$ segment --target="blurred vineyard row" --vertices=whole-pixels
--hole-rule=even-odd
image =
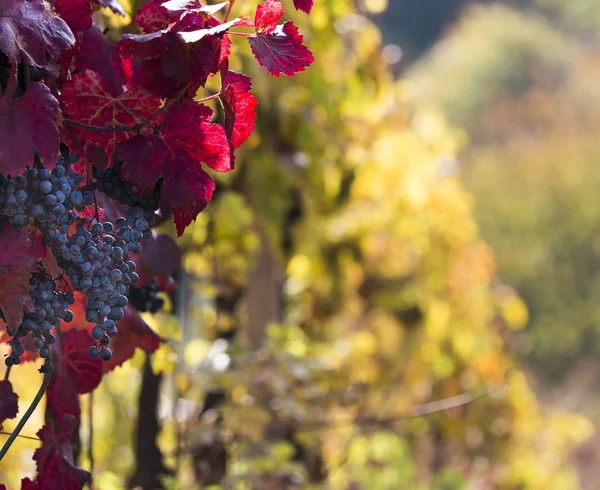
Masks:
[[[381,34],[368,17],[382,9],[382,2],[367,2],[362,16],[350,0],[317,2],[312,17],[296,16],[318,61],[308,72],[293,80],[272,80],[247,60],[249,53],[234,44],[237,64],[253,74],[255,95],[260,102],[256,132],[239,158],[236,170],[218,181],[216,198],[182,238],[183,256],[178,295],[168,299],[169,311],[145,318],[168,342],[147,360],[142,353],[110,375],[92,400],[85,397],[80,442],[86,448],[93,419],[93,461],[97,488],[237,489],[460,490],[474,489],[573,490],[581,486],[572,458],[574,449],[593,434],[592,424],[569,407],[541,403],[513,353],[547,376],[561,376],[595,349],[594,267],[600,266],[593,188],[600,175],[594,170],[597,87],[592,82],[599,65],[587,41],[594,26],[577,26],[574,19],[555,27],[556,8],[545,4],[538,15],[496,5],[471,9],[429,55],[397,82],[383,54]],[[0,468],[15,486],[37,443],[20,439]],[[23,410],[34,393],[27,375],[35,366],[25,366],[16,384]],[[41,411],[26,432],[34,435],[44,415]],[[87,468],[93,463],[86,450],[78,456]],[[118,32],[119,20],[105,19]]]

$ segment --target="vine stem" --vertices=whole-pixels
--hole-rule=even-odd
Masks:
[[[19,438],[41,442],[41,439],[37,438],[37,437],[22,435],[18,435],[17,437]],[[0,430],[0,435],[11,435],[12,433],[1,431]]]
[[[230,0],[226,13],[224,19],[224,23],[226,23],[228,21],[232,8],[235,3],[236,0]]]
[[[88,455],[90,467],[90,474],[94,475],[93,474],[94,470],[93,444],[93,399],[94,401],[93,394],[93,390],[89,395],[89,405],[88,409],[89,411],[88,415],[89,421],[89,438],[88,445],[89,443],[88,451]]]
[[[229,36],[230,35],[234,35],[242,37],[256,37],[256,33],[246,33],[234,31],[228,31]]]
[[[52,376],[52,372],[48,372],[44,374],[44,378],[41,386],[29,407],[12,432],[0,450],[0,461],[1,461],[29,419],[37,407],[46,392]],[[48,360],[51,362],[51,353]]]

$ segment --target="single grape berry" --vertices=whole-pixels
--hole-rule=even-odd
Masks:
[[[88,351],[88,353],[89,357],[94,358],[98,357],[100,350],[95,346],[91,346]]]
[[[100,351],[100,357],[103,361],[107,361],[111,359],[112,357],[112,352],[109,348],[105,348]]]

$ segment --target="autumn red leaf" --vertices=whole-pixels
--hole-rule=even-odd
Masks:
[[[259,32],[254,36],[248,38],[253,53],[259,64],[265,68],[272,76],[278,78],[282,73],[287,76],[292,76],[299,72],[303,72],[306,68],[312,64],[314,60],[313,54],[303,44],[303,37],[299,32],[296,26],[290,20],[284,24],[276,27],[272,32]]]
[[[187,154],[175,144],[171,147],[160,137],[153,135],[136,136],[120,145],[115,152],[115,159],[123,162],[122,171],[122,177],[127,180],[139,194],[153,188],[158,178],[162,177],[164,181],[162,187],[162,201],[169,205],[173,214],[178,235],[182,234],[184,230],[206,206],[211,197],[215,187],[212,179],[202,168],[199,161],[194,162],[196,166],[190,167],[193,163]]]
[[[294,6],[297,10],[301,10],[307,14],[309,14],[314,4],[313,0],[294,0]]]
[[[124,164],[121,168],[121,176],[125,180],[132,186],[134,194],[139,195],[147,194],[153,190],[158,180],[162,175],[163,168],[166,164],[165,159],[171,160],[167,147],[159,136],[145,134],[143,135],[137,135],[118,145],[114,153],[114,160],[123,162]]]
[[[66,369],[71,380],[73,381],[78,393],[83,394],[93,391],[99,384],[102,378],[102,361],[97,358],[92,358],[88,356],[88,349],[94,342],[91,336],[84,330],[72,330],[64,334],[63,343],[63,348],[60,369]]]
[[[59,130],[57,124],[60,111],[59,104],[46,85],[39,83],[31,84],[25,94],[17,98],[13,97],[17,83],[16,69],[13,69],[4,95],[0,100],[0,172],[12,174],[23,171],[27,165],[32,166],[34,162],[34,148],[38,153],[41,160],[49,169],[54,167],[58,156],[59,140]]]
[[[35,451],[33,459],[37,462],[38,475],[37,480],[41,489],[80,490],[90,477],[88,472],[74,465],[70,437],[77,424],[77,418],[71,415],[66,415],[59,420],[56,432],[52,419],[47,420],[46,424],[36,433],[43,445]]]
[[[178,160],[178,164],[167,168],[164,176],[165,180],[162,190],[163,198],[171,207],[178,236],[182,235],[186,227],[194,221],[199,213],[203,211],[212,197],[215,187],[213,179],[202,169],[191,169],[185,164],[185,160]]]
[[[209,15],[213,15],[224,8],[228,2],[211,5],[203,5],[197,0],[151,0],[140,8],[134,20],[135,23],[147,33],[166,29],[168,26],[181,19],[183,14],[195,16],[202,16],[205,20]]]
[[[224,124],[228,140],[230,143],[232,152],[242,144],[250,135],[253,131],[256,117],[256,107],[258,103],[256,99],[250,91],[252,86],[250,77],[233,71],[228,71],[225,75],[222,82],[223,92],[220,97],[223,104],[225,121]]]
[[[54,7],[56,11],[60,16],[69,26],[74,31],[84,31],[92,26],[92,8],[89,0],[56,0]]]
[[[88,349],[95,342],[86,330],[72,329],[64,332],[61,350],[59,341],[53,345],[53,361],[55,365],[55,372],[48,388],[48,406],[57,417],[66,414],[79,415],[80,409],[78,395],[92,392],[99,384],[103,375],[102,361],[97,358],[91,358],[88,354]]]
[[[181,252],[175,239],[170,235],[164,233],[160,234],[153,233],[152,237],[145,241],[141,253],[136,256],[134,260],[137,266],[136,271],[140,278],[135,287],[142,287],[147,284],[154,278],[158,276],[169,276],[175,271],[179,270],[181,263]]]
[[[61,332],[67,332],[71,330],[89,330],[90,323],[85,320],[86,302],[85,294],[77,291],[73,291],[74,297],[74,303],[68,308],[73,312],[74,318],[70,323],[65,323],[61,324]]]
[[[134,86],[116,98],[110,94],[97,73],[88,70],[82,73],[74,75],[71,81],[64,84],[60,98],[66,116],[81,123],[105,128],[109,127],[130,126],[140,123],[153,114],[160,106],[160,101],[153,97],[149,92],[138,86]],[[114,148],[118,143],[125,140],[130,136],[125,132],[118,132],[96,133],[79,128],[73,129],[87,145],[97,145],[105,151],[107,155],[111,155]],[[88,109],[94,107],[93,112]]]
[[[24,307],[31,307],[31,301],[28,293],[32,288],[29,279],[36,266],[37,262],[45,256],[47,249],[44,243],[42,233],[38,230],[30,230],[16,231],[11,227],[6,227],[0,234],[0,308],[3,312],[8,326],[7,330],[11,335],[15,333],[22,321]]]
[[[222,56],[223,45],[229,50],[229,41],[224,41],[224,33],[232,26],[236,24],[237,20],[225,24],[220,22],[210,27],[204,15],[186,15],[176,22],[161,30],[142,35],[126,34],[121,42],[121,49],[126,58],[133,57],[134,74],[131,82],[141,85],[158,97],[165,98],[174,96],[181,88],[191,85],[196,89],[205,83],[207,78],[218,71]]]
[[[215,113],[209,107],[192,101],[188,101],[174,105],[167,111],[162,130],[162,139],[169,148],[182,149],[190,160],[187,166],[195,167],[194,162],[202,162],[212,169],[218,172],[226,172],[232,169],[229,147],[227,141],[224,128],[218,124],[209,122]]]
[[[21,482],[21,490],[39,490],[39,486],[33,481],[28,478],[24,478]]]
[[[5,420],[16,418],[18,411],[18,395],[13,391],[12,384],[7,380],[2,380],[0,383],[0,430],[2,429],[2,425]]]
[[[52,13],[49,4],[43,0],[3,0],[0,12],[0,51],[6,55],[11,63],[15,64],[21,61],[42,68],[52,69],[52,60],[58,57],[62,51],[68,49],[75,43],[75,39],[67,24],[60,18]]]
[[[159,337],[141,317],[137,311],[128,305],[124,309],[124,318],[118,322],[119,335],[112,339],[110,347],[113,353],[112,358],[108,361],[101,363],[105,373],[109,372],[121,365],[134,355],[136,348],[140,348],[146,352],[151,353],[158,349],[161,341]]]
[[[257,6],[256,10],[254,23],[257,31],[262,34],[268,34],[273,32],[277,26],[278,22],[284,14],[284,8],[282,3],[277,0],[267,0]]]
[[[159,178],[163,177],[162,199],[171,206],[179,235],[205,207],[212,196],[214,185],[212,178],[202,169],[201,162],[214,170],[222,172],[231,170],[232,162],[229,144],[223,126],[209,122],[213,115],[213,110],[192,100],[184,103],[174,104],[166,113],[159,135],[143,135],[135,136],[119,145],[115,150],[114,160],[122,162],[121,177],[131,183],[135,194],[141,195],[151,191]]]
[[[78,394],[73,382],[66,371],[61,370],[55,373],[47,389],[47,409],[59,417],[69,414],[78,417],[81,413],[80,403]]]
[[[93,71],[99,75],[103,85],[108,93],[115,98],[122,94],[125,90],[125,84],[131,79],[131,65],[122,59],[118,45],[110,42],[97,25],[92,25],[92,27],[83,33],[81,37],[79,52],[76,59],[75,65],[77,70],[83,70],[88,69]]]
[[[43,258],[46,254],[46,250],[41,231],[34,229],[26,229],[18,232],[11,227],[6,227],[0,234],[0,267],[5,267],[16,266],[25,268],[29,268]]]

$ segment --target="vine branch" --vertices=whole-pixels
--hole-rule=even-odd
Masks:
[[[228,22],[229,17],[233,6],[234,5],[236,0],[230,0],[226,13],[224,19],[224,23]]]
[[[37,407],[45,393],[52,377],[52,372],[46,372],[41,386],[29,407],[12,432],[0,450],[0,461],[1,461],[29,419]],[[49,361],[51,362],[52,355],[50,350]]]
[[[41,442],[41,439],[38,438],[33,436],[19,435],[16,436],[19,438]],[[0,431],[0,435],[6,435],[10,436],[12,433],[10,432]]]
[[[451,397],[415,406],[406,414],[384,418],[368,417],[359,417],[354,419],[342,420],[322,420],[300,424],[296,429],[303,432],[308,431],[321,430],[327,428],[341,428],[350,425],[357,425],[362,427],[369,426],[385,426],[395,422],[407,420],[419,417],[427,416],[465,406],[489,395],[505,387],[503,384],[493,388],[489,388],[476,392],[470,392],[464,393]]]

